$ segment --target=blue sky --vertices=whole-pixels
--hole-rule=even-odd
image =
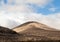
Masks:
[[[42,8],[36,5],[32,5],[34,10],[35,10],[36,13],[43,13],[43,14],[47,15],[47,14],[53,14],[54,13],[60,12],[60,0],[53,0],[53,2],[48,4],[46,6],[44,6],[44,8]],[[50,11],[49,9],[51,9]],[[52,11],[53,10],[53,11]]]
[[[32,3],[33,4],[29,3],[28,2],[28,6],[33,9],[33,12],[37,13],[41,13],[45,15],[50,14],[51,14],[55,13],[60,12],[60,0],[53,0],[50,4],[49,2],[46,6],[42,6],[44,7],[42,8],[36,4]],[[8,0],[4,0],[4,4],[7,5],[8,4]],[[15,1],[13,0],[13,3],[12,1],[11,5],[14,4]],[[1,1],[3,0],[0,0]]]
[[[57,29],[60,29],[60,0],[36,0],[38,1],[34,0],[0,0],[0,25],[3,26],[11,28],[10,27],[12,28],[12,25],[14,27],[28,21],[36,21],[47,25]],[[14,24],[15,22],[15,26]]]

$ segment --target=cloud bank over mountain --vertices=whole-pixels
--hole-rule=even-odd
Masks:
[[[9,0],[6,5],[5,5],[3,1],[2,2],[2,6],[0,8],[1,9],[0,12],[0,25],[3,26],[7,27],[12,28],[21,24],[28,21],[36,21],[47,25],[53,27],[57,29],[60,29],[60,12],[58,13],[51,14],[47,15],[42,15],[44,14],[40,13],[39,14],[34,12],[35,10],[31,7],[29,6],[34,5],[36,5],[40,7],[40,8],[44,8],[47,4],[49,4],[53,2],[53,0],[36,0],[38,1],[34,0],[14,0],[16,1],[12,0]],[[56,9],[50,9],[50,11],[54,11]],[[14,1],[14,5],[13,3]]]
[[[11,28],[15,27],[24,23],[28,21],[36,21],[47,25],[57,29],[60,29],[60,13],[55,13],[55,15],[53,14],[46,15],[33,13],[27,14],[28,13],[23,14],[25,13],[6,13],[8,14],[3,14],[0,18],[0,25],[5,26]]]

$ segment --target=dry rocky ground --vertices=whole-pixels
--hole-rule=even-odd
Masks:
[[[25,42],[32,41],[37,41],[35,42],[39,41],[44,42],[42,41],[46,42],[50,41],[49,42],[53,41],[51,42],[59,42],[60,38],[60,31],[57,30],[43,24],[36,22],[28,22],[26,23],[25,23],[12,29],[10,29],[3,27],[0,26],[0,42],[16,42],[27,41]]]

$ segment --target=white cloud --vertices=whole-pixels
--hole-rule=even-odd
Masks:
[[[2,12],[3,15],[0,15],[0,25],[3,26],[7,27],[12,28],[21,24],[28,21],[36,21],[47,25],[54,28],[59,29],[60,29],[60,13],[51,14],[47,15],[44,15],[40,13],[41,14],[32,13],[26,14],[28,13],[19,13],[21,12],[17,13],[12,13],[14,12],[10,13],[5,13],[5,14]]]
[[[27,3],[30,3],[35,4],[39,6],[43,6],[47,4],[52,2],[54,0],[26,0]]]
[[[40,22],[49,26],[57,29],[60,29],[60,13],[57,13],[53,14],[46,15],[40,14],[31,14],[25,18],[27,18],[27,20],[30,20],[31,22],[31,20]]]
[[[34,4],[38,6],[43,7],[49,3],[53,2],[51,1],[53,0],[8,0],[8,4],[6,5],[2,4],[2,8],[7,11],[12,12],[17,12],[15,11],[19,12],[17,11],[24,13],[22,12],[27,13],[29,13],[34,11],[34,8],[33,10],[31,6],[30,8],[28,4]],[[16,5],[11,5],[12,3],[13,1],[15,4]]]
[[[52,0],[16,0],[16,5],[12,6],[12,5],[7,5],[5,6],[5,5],[3,5],[2,9],[4,9],[2,11],[0,10],[0,24],[2,26],[8,27],[11,28],[12,27],[12,28],[27,21],[31,21],[32,20],[32,21],[37,21],[50,26],[56,28],[56,29],[60,29],[60,13],[52,14],[46,16],[46,15],[43,15],[43,14],[36,14],[36,13],[33,13],[33,9],[29,8],[28,5],[27,5],[29,2],[30,4],[35,4],[39,6],[42,7],[42,6],[44,7],[45,5],[47,5],[47,4],[52,2]],[[48,10],[55,11],[55,8],[52,8]],[[12,2],[12,0],[9,0],[9,4]],[[2,3],[3,4],[3,2]],[[14,1],[14,0],[13,0]],[[22,14],[23,13],[23,14]]]
[[[56,8],[52,8],[54,7],[50,8],[49,7],[49,11],[55,12],[56,10]]]

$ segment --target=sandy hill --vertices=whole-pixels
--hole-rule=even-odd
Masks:
[[[58,31],[58,30],[50,27],[41,23],[40,23],[33,21],[29,21],[31,22],[27,22],[14,28],[13,29],[14,31],[19,32],[23,31],[30,28],[37,28],[38,30],[38,28],[46,30],[54,31]]]
[[[56,40],[60,40],[60,31],[59,31],[48,26],[37,22],[31,21],[32,22],[28,22],[21,25],[15,28],[13,28],[13,30],[20,34],[26,35],[31,37],[29,38],[33,37],[34,40],[34,35],[36,37],[40,37],[40,39],[46,40],[47,39]],[[35,39],[36,41],[36,38]]]
[[[37,22],[31,21],[32,22],[27,22],[21,25],[16,27],[17,28],[10,29],[0,26],[0,42],[15,42],[28,41],[47,41],[45,42],[51,41],[58,42],[55,40],[60,40],[60,31],[59,31],[48,26]]]
[[[44,39],[46,39],[46,40],[52,40],[48,38],[43,36],[34,36],[34,35],[20,34],[15,32],[16,32],[10,29],[3,27],[0,26],[0,42],[21,42],[21,41],[41,41],[44,40],[45,41]],[[44,39],[43,39],[44,38]],[[36,39],[36,40],[35,39]],[[41,39],[42,39],[42,40]]]

